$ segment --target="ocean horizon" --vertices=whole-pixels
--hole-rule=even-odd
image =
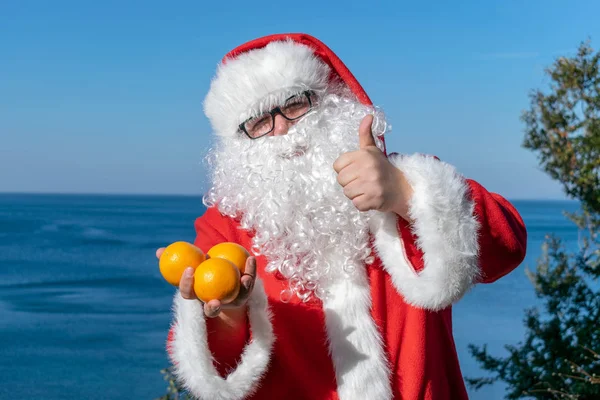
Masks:
[[[177,193],[127,192],[109,192],[101,191],[97,192],[91,191],[37,191],[27,190],[23,191],[15,190],[0,190],[0,196],[16,196],[20,195],[27,196],[91,196],[114,197],[195,197],[201,200],[203,192]],[[578,203],[578,201],[570,199],[562,195],[558,197],[505,197],[511,202],[525,202],[529,201],[550,202]]]
[[[0,310],[2,315],[0,356],[4,361],[0,367],[0,398],[39,397],[46,399],[154,399],[165,394],[167,385],[159,372],[168,365],[164,344],[171,319],[171,302],[175,290],[160,277],[154,250],[177,240],[193,241],[194,235],[193,220],[204,212],[201,195],[61,193],[0,193]],[[579,202],[562,199],[512,199],[528,227],[528,251],[526,259],[516,270],[493,284],[477,286],[453,307],[454,335],[463,373],[467,377],[486,376],[467,351],[468,344],[486,345],[493,355],[505,355],[504,345],[515,344],[524,338],[523,320],[526,309],[540,304],[525,274],[525,268],[535,269],[545,235],[553,234],[561,237],[569,251],[577,248],[578,229],[561,212],[578,210]],[[501,383],[476,391],[470,391],[470,399],[502,399],[505,391]]]

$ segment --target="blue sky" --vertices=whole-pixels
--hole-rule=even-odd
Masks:
[[[314,35],[334,50],[354,73],[375,103],[386,111],[394,129],[387,140],[390,151],[431,153],[457,166],[463,174],[510,198],[562,198],[561,188],[538,169],[535,155],[522,148],[523,126],[518,117],[528,105],[529,90],[548,84],[542,70],[558,56],[572,54],[581,41],[591,38],[594,48],[600,48],[600,2],[590,1],[531,1],[391,2],[290,2],[26,1],[1,2],[0,11],[0,192],[173,193],[198,194],[205,188],[202,158],[211,138],[210,126],[202,112],[202,103],[218,60],[230,49],[250,39],[272,33],[305,32]]]

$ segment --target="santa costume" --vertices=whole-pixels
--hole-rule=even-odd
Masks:
[[[177,378],[192,395],[200,399],[222,399],[459,400],[467,397],[452,334],[452,306],[476,283],[492,283],[516,268],[525,257],[526,229],[517,211],[507,200],[458,173],[454,167],[432,156],[387,154],[384,144],[385,122],[373,127],[380,147],[392,164],[402,172],[414,190],[409,206],[410,223],[393,212],[355,211],[336,185],[328,145],[349,151],[357,147],[352,138],[366,109],[378,113],[362,87],[338,57],[318,39],[305,34],[283,34],[259,38],[234,49],[223,58],[205,101],[205,112],[225,149],[214,161],[213,186],[206,213],[196,220],[196,245],[205,252],[220,242],[237,242],[257,255],[257,279],[248,303],[247,328],[244,338],[216,338],[200,302],[175,295],[173,322],[167,345]],[[240,133],[239,124],[249,117],[269,109],[304,89],[324,96],[320,116],[309,117],[285,137],[251,140]],[[356,126],[348,136],[326,119],[337,112]],[[276,154],[271,158],[247,154],[261,146]],[[344,89],[355,103],[342,104]],[[338,91],[328,96],[328,87],[335,85]]]

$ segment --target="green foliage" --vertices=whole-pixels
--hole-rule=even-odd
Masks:
[[[551,79],[550,94],[545,94],[538,89],[530,95],[531,103],[530,109],[522,114],[522,120],[526,125],[525,148],[538,152],[541,165],[550,176],[561,183],[569,197],[581,200],[592,212],[600,213],[600,52],[595,54],[589,43],[582,43],[575,57],[570,58],[560,57],[546,72]]]
[[[543,302],[543,314],[536,307],[526,310],[524,324],[526,329],[525,340],[513,346],[505,346],[509,356],[496,357],[489,354],[486,347],[469,346],[470,352],[483,369],[491,373],[491,378],[466,378],[467,384],[475,390],[500,380],[508,385],[506,399],[570,399],[575,400],[600,399],[600,286],[598,280],[600,273],[600,239],[598,233],[600,226],[600,53],[595,53],[588,43],[582,43],[576,55],[572,58],[560,57],[546,72],[551,79],[550,93],[546,94],[538,90],[532,93],[530,109],[523,113],[522,119],[526,126],[524,147],[537,153],[542,167],[550,176],[560,182],[568,196],[579,201],[582,207],[581,213],[568,216],[581,231],[578,251],[569,254],[564,248],[559,238],[548,235],[535,271],[527,271],[537,296]]]
[[[168,382],[167,393],[164,395],[154,400],[194,400],[194,398],[187,394],[183,388],[179,384],[176,380],[172,372],[171,368],[165,368],[160,371],[163,376],[164,380]]]

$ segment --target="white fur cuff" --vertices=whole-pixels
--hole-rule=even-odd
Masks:
[[[208,346],[205,319],[201,303],[194,300],[185,300],[176,292],[174,303],[175,316],[171,358],[174,365],[175,374],[186,389],[199,399],[224,400],[243,399],[256,390],[261,379],[267,370],[274,340],[273,330],[266,295],[261,281],[258,278],[248,303],[250,329],[252,333],[252,340],[245,348],[237,368],[224,379],[220,376],[213,364],[213,359]]]
[[[446,308],[461,298],[472,286],[480,274],[478,263],[478,231],[479,225],[474,214],[474,203],[470,197],[468,184],[464,178],[457,173],[454,167],[429,156],[419,155],[404,156],[390,155],[390,161],[401,170],[414,190],[409,209],[409,215],[412,221],[412,229],[416,237],[416,243],[423,253],[424,269],[417,273],[407,258],[402,240],[399,235],[396,213],[375,213],[370,226],[375,236],[375,245],[386,270],[390,275],[394,285],[408,303],[418,307],[435,311]]]

